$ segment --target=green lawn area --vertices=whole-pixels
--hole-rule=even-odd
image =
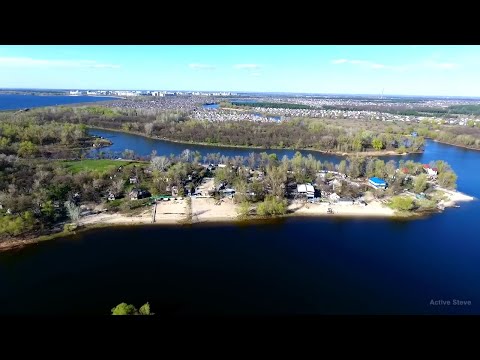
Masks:
[[[88,160],[70,161],[64,161],[63,164],[68,170],[74,174],[84,171],[91,172],[104,173],[115,169],[120,166],[127,167],[132,167],[133,164],[145,164],[142,162],[122,160],[96,159],[86,159]]]

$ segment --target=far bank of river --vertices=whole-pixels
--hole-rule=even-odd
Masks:
[[[288,151],[310,152],[322,154],[326,154],[339,157],[353,156],[357,154],[364,156],[373,156],[377,157],[388,156],[405,156],[409,154],[421,154],[422,151],[406,153],[400,153],[391,150],[375,151],[366,151],[358,153],[350,153],[338,151],[334,151],[313,149],[297,149],[285,147],[281,148],[272,147],[266,148],[255,146],[232,145],[204,143],[200,142],[186,142],[157,137],[159,136],[150,136],[140,133],[129,131],[90,126],[89,131],[91,135],[96,135],[96,131],[100,131],[117,132],[142,137],[147,139],[158,140],[164,142],[168,142],[183,145],[183,149],[192,149],[192,147],[211,148],[221,148],[223,153],[225,149],[251,149],[251,152],[265,152],[272,151],[277,154],[285,150]],[[112,149],[112,151],[119,151]]]

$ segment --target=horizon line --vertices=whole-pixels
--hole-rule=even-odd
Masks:
[[[0,91],[3,90],[45,90],[68,91],[72,91],[74,90],[81,91],[155,91],[184,92],[227,92],[241,94],[241,93],[264,94],[288,94],[311,95],[332,95],[339,96],[343,95],[352,96],[372,96],[383,97],[387,96],[414,97],[441,97],[446,98],[450,97],[461,98],[480,98],[480,95],[476,96],[470,95],[430,95],[408,94],[396,94],[390,93],[381,95],[377,93],[344,93],[312,92],[276,91],[252,91],[224,90],[177,90],[160,89],[162,90],[154,89],[130,89],[120,88],[114,89],[96,88],[98,89],[90,88],[24,88],[20,87],[16,88],[12,87],[0,87]]]

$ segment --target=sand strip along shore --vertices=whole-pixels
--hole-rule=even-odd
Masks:
[[[368,205],[348,204],[336,204],[322,203],[316,204],[306,203],[294,203],[288,206],[289,210],[294,211],[294,215],[300,215],[331,216],[371,217],[391,217],[395,215],[395,211],[392,209],[384,205],[379,201],[371,201]],[[327,209],[332,209],[333,213],[329,213]]]
[[[170,224],[181,223],[185,221],[191,221],[192,223],[226,221],[238,221],[237,205],[229,197],[218,201],[212,198],[192,198],[191,207],[191,218],[189,217],[190,211],[187,207],[187,200],[167,201],[158,201],[154,224]],[[366,206],[355,204],[321,203],[315,204],[300,202],[293,202],[288,207],[292,215],[337,216],[362,217],[395,217],[395,211],[378,200],[370,201]],[[79,225],[102,224],[152,224],[152,207],[150,207],[139,215],[131,216],[120,214],[109,214],[103,213],[80,218]],[[448,207],[455,206],[457,202],[471,201],[476,198],[460,192],[437,188],[448,196],[448,200],[440,202],[443,206]],[[327,212],[330,207],[334,213]]]

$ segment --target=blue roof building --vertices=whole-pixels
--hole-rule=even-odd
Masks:
[[[377,189],[382,188],[380,189],[385,189],[387,185],[386,181],[380,178],[376,177],[371,177],[369,180],[369,182],[373,187]]]

